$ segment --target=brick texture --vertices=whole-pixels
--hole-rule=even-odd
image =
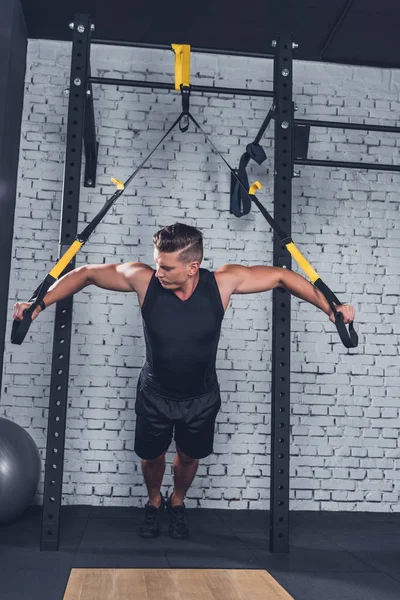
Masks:
[[[398,303],[400,251],[399,175],[389,172],[301,167],[301,177],[293,181],[293,238],[340,299],[355,304],[360,342],[358,350],[346,352],[326,315],[293,297],[292,308],[291,510],[398,511],[400,486],[399,455],[400,316]],[[140,313],[135,296],[90,287],[75,296],[63,496],[63,504],[142,505],[146,496],[139,461],[133,451],[135,384],[145,356]],[[188,133],[173,133],[98,228],[77,258],[77,264],[139,260],[152,264],[152,234],[159,228],[178,219],[201,228],[205,236],[205,267],[212,269],[225,263],[272,264],[272,236],[264,219],[256,211],[240,220],[229,214],[230,173],[192,125]],[[271,337],[271,293],[233,297],[224,321],[217,363],[223,402],[218,419],[214,454],[201,462],[198,475],[188,495],[187,506],[262,509],[269,508]],[[66,127],[70,44],[47,41],[29,42],[9,306],[10,318],[15,299],[26,299],[57,259]],[[97,188],[81,190],[80,228],[93,217],[113,190],[110,177],[125,180],[178,114],[181,100],[176,93],[153,90],[101,87],[94,86],[96,128],[100,144]],[[386,70],[295,62],[294,95],[299,117],[393,125],[398,124],[400,74]],[[6,345],[0,414],[20,424],[33,436],[44,459],[45,453],[54,312],[54,305],[38,318],[22,346]],[[271,104],[270,99],[192,94],[191,110],[233,167],[258,130]],[[309,157],[316,158],[400,164],[398,135],[335,129],[311,129]],[[92,47],[92,74],[172,82],[174,56],[167,51]],[[200,55],[191,57],[193,82],[267,89],[272,89],[272,64],[268,60]],[[258,197],[271,209],[273,184],[273,136],[270,128],[262,141],[269,160],[250,169],[250,179],[259,179],[264,186]],[[167,456],[166,487],[172,487],[172,446]],[[43,476],[35,502],[41,504]]]

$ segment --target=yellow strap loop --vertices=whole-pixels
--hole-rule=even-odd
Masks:
[[[260,182],[259,181],[255,181],[251,186],[248,193],[251,195],[255,195],[256,191],[262,189],[262,186]]]
[[[181,85],[184,87],[190,86],[190,45],[178,44],[171,44],[173,50],[175,54],[175,89],[180,91]]]
[[[116,186],[118,190],[124,190],[125,188],[124,183],[121,181],[114,178],[111,178],[111,182],[113,182]]]

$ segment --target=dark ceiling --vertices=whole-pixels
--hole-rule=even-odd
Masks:
[[[271,41],[278,31],[285,29],[293,32],[295,41],[300,45],[295,55],[298,59],[384,67],[400,68],[400,0],[247,0],[185,0],[92,0],[70,0],[66,2],[55,0],[21,0],[27,24],[28,37],[59,40],[71,40],[71,32],[67,24],[72,21],[75,12],[90,14],[96,27],[94,38],[160,45],[168,45],[172,42],[189,43],[195,48],[199,48],[264,55],[271,54]]]

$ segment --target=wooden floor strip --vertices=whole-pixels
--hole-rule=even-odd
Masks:
[[[294,600],[266,570],[190,569],[72,569],[65,594],[63,600]]]

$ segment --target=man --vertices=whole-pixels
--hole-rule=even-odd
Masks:
[[[316,288],[301,276],[284,268],[260,266],[225,265],[213,272],[200,268],[203,255],[202,233],[195,228],[179,223],[160,229],[153,237],[155,268],[138,262],[119,264],[86,265],[72,271],[57,281],[50,289],[44,299],[44,304],[35,310],[33,318],[37,317],[42,309],[91,285],[123,292],[136,292],[142,313],[146,350],[146,360],[138,381],[135,409],[136,414],[135,451],[142,460],[142,469],[148,493],[144,522],[138,533],[143,537],[157,537],[160,531],[158,517],[166,505],[170,516],[169,534],[175,538],[187,538],[189,530],[186,523],[184,499],[197,471],[199,461],[212,453],[215,421],[221,403],[216,371],[216,357],[222,321],[232,294],[247,294],[266,291],[279,287],[323,310],[334,323],[334,318],[326,299]],[[170,497],[165,500],[160,491],[165,468],[165,455],[170,445],[173,433],[177,452],[174,461],[174,489]],[[355,320],[352,306],[340,306],[336,309],[343,313],[345,323]],[[19,301],[14,307],[14,319],[21,320],[24,310],[31,304]]]

